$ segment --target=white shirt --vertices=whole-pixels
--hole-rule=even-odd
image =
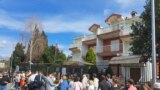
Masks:
[[[70,81],[69,86],[68,90],[69,89],[70,90],[74,90],[74,82],[72,81]]]
[[[31,82],[35,80],[35,77],[39,74],[33,74],[29,77],[28,81],[29,79],[29,82]]]
[[[94,85],[89,85],[88,90],[94,90]]]
[[[98,90],[99,83],[99,79],[98,78],[94,78],[94,87],[98,88],[96,89]]]
[[[83,77],[82,82],[83,88],[86,89],[87,87],[88,86],[89,86],[88,82],[88,78],[87,77]]]

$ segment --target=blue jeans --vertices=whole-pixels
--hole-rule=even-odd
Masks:
[[[0,85],[0,90],[7,90],[7,85]]]

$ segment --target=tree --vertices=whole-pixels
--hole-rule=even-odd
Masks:
[[[41,61],[45,63],[54,63],[59,60],[62,61],[66,60],[66,58],[65,54],[61,51],[59,49],[56,44],[56,46],[51,45],[53,46],[50,46],[46,47],[46,48],[43,53],[42,56],[42,60]]]
[[[22,44],[23,43],[17,43],[15,47],[15,50],[14,50],[11,58],[10,58],[12,61],[12,65],[14,69],[16,66],[16,65],[20,65],[21,62],[24,62],[24,56],[25,56],[24,52],[24,48]]]
[[[52,49],[50,47],[46,47],[46,48],[42,54],[42,60],[41,61],[45,63],[53,63],[54,61],[54,54],[52,53]]]
[[[30,56],[33,58],[31,58],[32,60],[31,61],[36,63],[41,61],[38,60],[40,60],[43,52],[46,48],[48,45],[48,41],[47,36],[43,30],[42,26],[40,22],[37,21],[39,20],[31,19],[31,21],[27,23],[27,29],[31,31],[30,41],[29,41],[27,53],[26,58],[27,62],[28,61],[30,60]],[[30,51],[31,49],[32,47],[32,51]]]
[[[151,58],[152,53],[151,36],[151,0],[147,0],[146,3],[145,7],[144,7],[145,9],[140,16],[140,18],[143,20],[139,22],[135,22],[131,27],[131,28],[133,31],[131,34],[132,39],[131,46],[133,46],[129,49],[134,53],[132,54],[138,55],[142,55],[142,56],[146,62],[147,61]],[[157,30],[160,30],[160,28],[156,27],[156,41],[158,42],[159,38],[158,40],[159,36],[157,35],[160,34],[160,32]],[[160,20],[160,14],[159,16],[157,12],[156,14],[156,26],[159,26],[157,25],[158,23],[158,17]],[[155,6],[157,7],[155,8],[158,9],[159,6]],[[159,46],[158,43],[157,43],[157,46]],[[155,4],[157,5],[159,4]]]
[[[85,61],[89,63],[96,64],[96,56],[92,48],[89,48],[86,55],[85,60]]]

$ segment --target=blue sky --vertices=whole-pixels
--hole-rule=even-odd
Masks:
[[[59,47],[68,55],[70,54],[69,47],[72,43],[73,38],[80,35],[89,34],[88,28],[93,24],[96,23],[101,25],[105,28],[107,26],[104,21],[107,17],[113,13],[116,13],[121,14],[128,17],[130,16],[130,12],[134,10],[138,12],[139,15],[144,9],[145,1],[146,0],[0,0],[0,56],[6,57],[10,56],[14,48],[15,44],[21,40],[20,35],[22,32],[26,31],[25,26],[25,25],[30,18],[31,17],[35,16],[42,23],[44,31],[45,31],[48,36],[49,45],[53,45],[58,42]]]

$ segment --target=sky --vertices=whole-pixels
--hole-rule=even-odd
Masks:
[[[10,57],[12,52],[13,51],[16,44],[16,43],[21,41],[21,34],[25,32],[29,32],[26,29],[26,24],[31,18],[32,17],[36,17],[36,18],[42,25],[44,30],[48,37],[48,41],[49,45],[54,45],[57,43],[59,47],[66,55],[70,55],[72,53],[68,50],[73,41],[73,38],[86,34],[91,34],[88,29],[91,25],[95,23],[105,27],[108,25],[104,22],[104,20],[113,13],[115,13],[120,14],[126,17],[130,17],[130,12],[134,10],[138,12],[139,16],[144,9],[145,1],[146,0],[0,0],[0,57]],[[29,38],[29,35],[26,35],[27,38]]]

